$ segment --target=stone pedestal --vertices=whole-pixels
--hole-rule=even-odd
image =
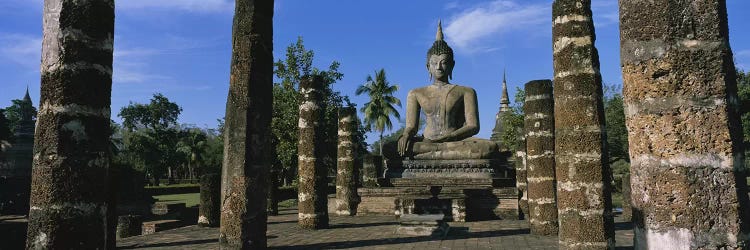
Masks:
[[[449,230],[449,226],[444,220],[444,214],[426,214],[422,215],[416,214],[409,214],[403,215],[399,218],[399,225],[395,233],[399,234],[417,236],[430,236],[445,237]]]
[[[404,179],[415,178],[452,178],[457,179],[461,178],[470,179],[491,179],[495,173],[495,169],[503,167],[500,160],[492,159],[479,159],[477,160],[404,160],[402,163],[402,170],[399,176]],[[399,175],[394,171],[389,171],[390,176]]]
[[[484,188],[474,187],[443,187],[438,197],[441,201],[441,208],[447,220],[466,221],[475,221],[495,219],[518,219],[519,214],[517,197],[518,193],[515,187],[496,188],[488,187]],[[432,196],[429,190],[429,185],[419,187],[394,187],[372,188],[359,188],[358,192],[361,199],[357,209],[357,215],[395,215],[410,214],[422,211],[417,209],[418,201],[429,200]]]

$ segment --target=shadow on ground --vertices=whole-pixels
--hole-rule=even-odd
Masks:
[[[270,249],[338,249],[360,247],[377,246],[397,244],[412,243],[428,241],[453,240],[461,239],[493,237],[514,235],[523,234],[529,234],[529,229],[513,230],[503,230],[479,232],[468,232],[468,227],[451,227],[449,234],[445,237],[422,236],[402,238],[393,238],[366,240],[342,241],[313,244],[275,247],[271,247]]]
[[[209,243],[218,242],[218,239],[206,239],[202,240],[195,240],[175,242],[162,243],[146,244],[142,245],[136,244],[138,245],[124,246],[118,246],[118,249],[131,249],[146,248],[167,247],[188,246],[186,245],[204,244]]]

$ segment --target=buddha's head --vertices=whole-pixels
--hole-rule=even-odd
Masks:
[[[428,51],[427,56],[427,68],[431,78],[440,79],[447,76],[450,79],[452,79],[452,72],[455,62],[453,58],[453,50],[444,40],[441,22],[439,22],[436,36],[436,40]]]

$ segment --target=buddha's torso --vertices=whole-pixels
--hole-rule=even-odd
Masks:
[[[428,139],[435,139],[441,136],[446,135],[463,126],[466,118],[464,104],[464,96],[470,88],[451,84],[441,85],[443,86],[432,85],[415,90],[418,103],[425,115],[426,123],[423,136]]]

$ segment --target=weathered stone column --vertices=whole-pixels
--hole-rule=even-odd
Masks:
[[[622,210],[623,208],[622,215],[622,219],[627,222],[629,222],[632,220],[632,216],[631,193],[631,187],[630,176],[631,175],[627,174],[622,176],[622,201],[623,205]]]
[[[269,157],[271,153],[270,142],[270,129],[272,113],[273,45],[272,39],[273,31],[273,0],[264,1],[236,0],[233,28],[232,53],[230,73],[230,84],[225,119],[224,157],[222,172],[222,207],[220,223],[220,246],[225,249],[258,249],[267,247],[266,234],[267,225],[266,200],[267,185],[266,180],[270,164]]]
[[[607,160],[601,80],[598,53],[594,45],[595,35],[591,9],[591,0],[555,0],[553,4],[553,36],[555,123],[555,142],[557,191],[559,218],[559,248],[564,249],[601,249],[614,248],[614,229],[611,198],[611,173]]]
[[[220,216],[221,212],[220,210],[221,206],[220,202],[221,196],[220,192],[221,180],[221,176],[217,174],[204,174],[200,179],[200,201],[199,210],[198,225],[202,227],[215,227],[220,225]]]
[[[525,135],[523,135],[523,129],[521,129],[520,135],[518,139],[519,143],[516,152],[515,162],[516,178],[516,185],[520,196],[519,201],[519,207],[524,217],[528,218],[529,214],[529,210],[527,188],[527,167],[526,142]]]
[[[125,238],[133,236],[136,236],[141,234],[143,218],[139,215],[121,215],[123,216],[118,216],[116,232],[116,238],[118,239]]]
[[[530,228],[532,234],[539,235],[556,235],[558,231],[555,179],[555,159],[554,146],[555,142],[554,133],[555,126],[553,114],[554,108],[552,82],[548,80],[537,80],[529,82],[525,85],[524,122],[524,129],[526,133],[527,171],[527,188]]]
[[[365,154],[363,158],[363,186],[369,188],[373,188],[379,186],[378,180],[381,176],[380,174],[382,171],[382,156],[379,155]]]
[[[624,84],[623,93],[630,147],[632,200],[636,249],[655,249],[668,245],[675,249],[741,249],[747,246],[749,209],[743,157],[741,127],[738,113],[739,107],[733,57],[729,46],[726,2],[722,0],[655,0],[651,1],[620,1],[621,60]]]
[[[353,107],[343,107],[339,109],[338,138],[338,152],[336,186],[336,214],[341,215],[354,215],[356,212],[356,207],[359,199],[356,188],[356,179],[354,166],[355,146],[353,142],[353,134],[356,129],[356,109]]]
[[[273,169],[273,165],[269,173],[268,193],[267,200],[268,204],[267,205],[267,209],[268,215],[275,216],[279,215],[279,207],[278,205],[279,201],[278,192],[279,194],[278,188],[280,184],[279,181],[279,170]]]
[[[108,209],[110,200],[109,169],[110,163],[109,146],[114,23],[114,2],[110,0],[94,1],[46,0],[44,4],[40,106],[35,134],[28,230],[26,249],[103,249],[107,247],[107,230],[112,227],[108,214],[115,212]]]
[[[320,75],[305,76],[300,83],[300,90],[302,97],[300,105],[299,126],[298,163],[299,182],[298,187],[298,206],[299,218],[298,223],[300,227],[308,229],[318,229],[328,227],[327,194],[326,167],[323,160],[325,156],[323,134],[323,97],[321,92],[324,82]]]

